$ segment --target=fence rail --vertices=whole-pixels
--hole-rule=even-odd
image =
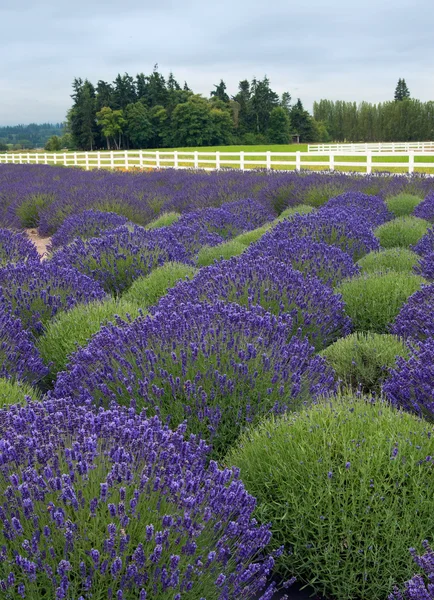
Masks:
[[[434,142],[427,141],[425,142],[390,142],[368,143],[314,144],[316,145],[308,145],[308,152],[314,153],[321,152],[365,152],[369,151],[378,152],[389,152],[393,153],[398,152],[408,152],[412,150],[426,152],[434,152]]]
[[[434,173],[434,146],[432,151],[385,152],[378,154],[369,149],[363,152],[333,151],[303,152],[252,152],[152,151],[140,150],[100,152],[42,153],[8,153],[0,154],[0,164],[44,164],[80,167],[87,169],[163,169],[167,168],[184,169],[218,170],[224,168],[234,168],[244,170],[259,168],[269,170],[294,170],[299,171],[303,169],[324,170],[356,171],[369,174],[375,171],[390,171],[412,173],[416,171]]]

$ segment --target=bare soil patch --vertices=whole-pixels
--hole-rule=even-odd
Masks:
[[[47,247],[51,241],[51,237],[42,237],[38,235],[37,229],[32,228],[24,230],[29,238],[34,244],[42,260],[47,257]]]

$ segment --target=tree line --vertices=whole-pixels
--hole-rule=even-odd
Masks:
[[[28,125],[0,126],[0,151],[12,150],[29,149],[44,147],[47,141],[50,137],[55,136],[61,139],[65,132],[64,125],[59,123],[55,124],[49,123],[40,124],[32,123]],[[61,140],[66,143],[68,139]]]
[[[237,144],[290,143],[294,134],[298,134],[301,141],[313,141],[318,135],[317,127],[311,115],[304,108],[300,100],[292,105],[289,91],[279,95],[271,89],[268,78],[240,81],[237,93],[230,97],[225,83],[222,79],[210,93],[209,99],[193,92],[186,82],[181,86],[171,72],[166,79],[156,67],[150,75],[139,74],[133,77],[127,73],[118,75],[113,83],[100,80],[95,86],[87,79],[76,78],[73,83],[73,105],[67,116],[67,126],[72,142],[76,148],[87,150],[98,149],[147,148],[224,145]]]

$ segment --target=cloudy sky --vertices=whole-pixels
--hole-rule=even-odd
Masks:
[[[434,4],[431,0],[229,0],[73,0],[22,0],[16,3],[11,0],[0,0],[0,125],[35,122],[61,122],[71,104],[71,84],[74,77],[87,78],[96,84],[98,80],[112,81],[118,73],[150,73],[157,62],[163,75],[172,72],[182,84],[185,79],[194,91],[208,96],[214,85],[223,77],[231,94],[235,94],[239,80],[268,75],[273,89],[279,93],[288,90],[294,99],[299,97],[310,111],[314,100],[323,98],[378,102],[391,99],[398,79],[405,78],[413,97],[426,101],[434,98],[433,26]]]

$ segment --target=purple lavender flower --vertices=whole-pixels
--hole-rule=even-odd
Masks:
[[[206,466],[209,449],[202,440],[185,440],[185,425],[173,431],[158,420],[115,405],[108,411],[90,411],[87,407],[74,405],[69,399],[48,400],[43,403],[35,402],[27,406],[11,406],[9,410],[0,410],[0,423],[2,476],[0,505],[1,555],[5,573],[2,579],[3,593],[9,596],[67,598],[109,597],[121,590],[126,597],[152,598],[162,585],[166,595],[173,597],[193,594],[198,597],[221,597],[219,583],[224,581],[224,588],[230,597],[248,600],[266,589],[266,582],[275,560],[264,553],[271,537],[269,527],[259,525],[252,517],[257,501],[245,491],[237,469],[220,470],[213,460]],[[137,497],[137,511],[112,518],[108,516],[107,505],[109,501],[117,502],[122,487],[128,497]],[[100,483],[109,483],[108,499],[99,503],[94,516],[89,512],[89,503]],[[25,519],[23,501],[31,498],[37,518]],[[155,526],[156,535],[145,540],[143,535],[144,522]],[[173,520],[161,530],[161,523],[168,506]],[[17,472],[19,480],[18,488],[9,486],[9,477]],[[74,507],[68,500],[70,493],[81,501]],[[213,553],[214,561],[206,563],[204,558]],[[48,527],[52,535],[40,535]]]
[[[320,395],[327,395],[335,390],[334,376],[322,358],[311,354],[313,349],[307,341],[290,335],[294,325],[290,317],[276,317],[256,306],[249,310],[236,304],[196,304],[187,302],[174,311],[166,301],[151,317],[140,318],[126,327],[105,326],[91,341],[88,346],[72,356],[67,371],[59,375],[53,395],[59,398],[67,394],[78,402],[108,405],[113,401],[139,409],[146,408],[148,414],[158,414],[174,425],[187,420],[189,430],[213,441],[214,455],[222,455],[244,426],[271,412],[281,412],[311,401]]]
[[[424,287],[410,296],[407,302],[402,308],[391,328],[391,332],[402,337],[409,338],[421,341],[429,337],[434,337],[434,321],[433,317],[434,297],[434,284],[424,286]]]
[[[68,310],[79,302],[87,302],[104,298],[105,294],[99,284],[72,268],[62,268],[50,261],[30,262],[7,266],[0,269],[0,309],[20,318],[24,327],[36,334],[42,333],[43,324],[52,317],[60,310]]]
[[[434,227],[427,230],[427,232],[411,249],[418,254],[423,257],[430,254],[434,254]]]
[[[40,259],[38,253],[34,244],[29,240],[25,234],[21,233],[16,233],[8,229],[0,229],[0,267],[4,266],[10,263],[15,263],[20,262],[31,261],[39,263]]]
[[[410,549],[411,554],[418,567],[422,570],[426,578],[419,574],[415,574],[410,580],[405,583],[405,588],[402,592],[396,587],[388,600],[434,600],[434,586],[433,582],[434,570],[434,553],[426,539],[422,544],[425,551],[424,555],[419,556],[414,548]]]
[[[368,195],[361,192],[357,192],[349,191],[330,199],[326,204],[319,209],[320,214],[333,214],[335,208],[348,210],[350,214],[356,215],[370,224],[374,228],[392,219],[393,215],[388,209],[383,199],[377,196]]]
[[[414,216],[421,218],[434,223],[434,193],[432,190],[425,198],[421,203],[416,206],[413,212]]]
[[[429,337],[417,345],[411,348],[411,354],[409,359],[397,358],[396,367],[390,371],[390,375],[383,384],[383,391],[392,404],[432,420],[434,416],[434,337]]]
[[[53,236],[51,241],[50,250],[65,246],[71,242],[76,238],[86,239],[99,236],[104,232],[115,229],[118,227],[126,224],[128,220],[125,216],[119,215],[115,213],[92,210],[88,210],[81,213],[72,215],[66,218],[58,230]]]

